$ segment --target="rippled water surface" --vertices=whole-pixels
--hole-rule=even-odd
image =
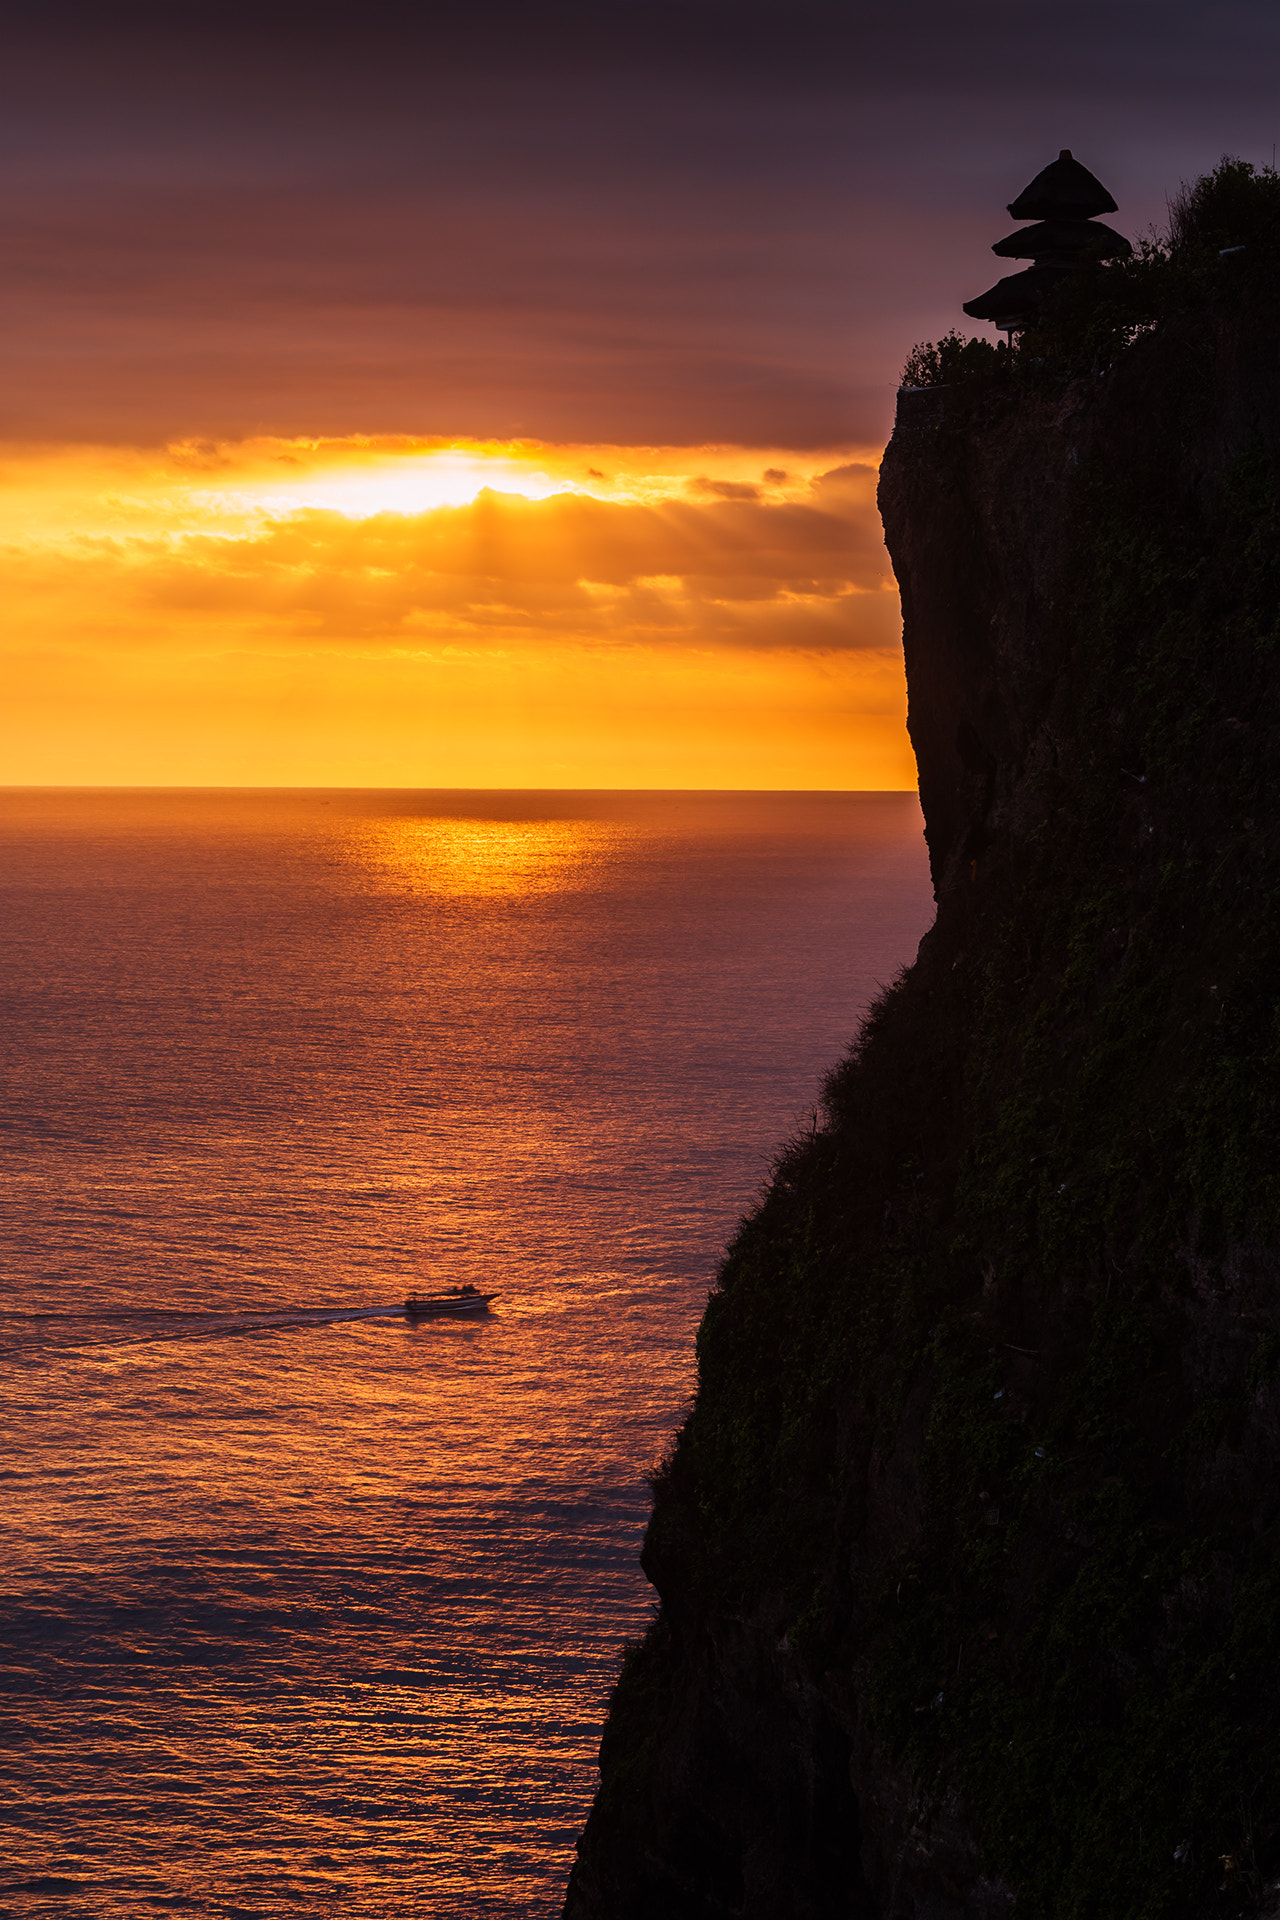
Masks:
[[[602,1710],[623,1641],[644,1629],[651,1597],[636,1563],[653,1463],[692,1388],[692,1337],[721,1248],[874,992],[910,955],[931,914],[917,802],[909,795],[7,793],[0,801],[5,1290],[0,1335],[4,1441],[0,1517],[5,1913],[551,1917],[590,1798]],[[397,1306],[408,1288],[468,1282],[500,1294],[483,1320],[409,1322]]]

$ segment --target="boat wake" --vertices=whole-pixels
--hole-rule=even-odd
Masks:
[[[0,1316],[0,1359],[33,1354],[149,1346],[178,1341],[236,1337],[331,1325],[343,1322],[406,1318],[403,1304],[349,1308],[297,1308],[209,1313],[176,1310],[166,1313],[151,1309],[120,1309],[75,1312],[11,1313]]]

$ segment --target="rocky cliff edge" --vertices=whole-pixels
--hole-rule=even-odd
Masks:
[[[1280,359],[1271,293],[1220,283],[1098,369],[905,393],[882,473],[881,506],[903,602],[910,713],[939,911],[915,964],[885,995],[828,1087],[823,1123],[783,1154],[767,1196],[732,1245],[699,1335],[698,1400],[658,1478],[643,1562],[662,1603],[649,1637],[627,1652],[603,1739],[601,1784],[568,1894],[567,1920],[1144,1918],[1260,1912],[1280,1869],[1280,1293],[1276,1243],[1280,1209],[1280,831]]]

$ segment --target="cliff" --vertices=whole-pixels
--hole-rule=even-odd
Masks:
[[[1103,367],[904,393],[882,474],[881,509],[903,599],[910,714],[939,912],[914,965],[884,997],[829,1087],[823,1124],[785,1151],[767,1195],[732,1245],[700,1331],[697,1402],[660,1474],[642,1560],[662,1603],[649,1637],[626,1654],[603,1741],[601,1786],[568,1893],[567,1920],[785,1920],[849,1915],[1098,1920],[1259,1912],[1280,1869],[1280,1273],[1280,959],[1276,797],[1280,762],[1280,369],[1271,288],[1224,269]]]

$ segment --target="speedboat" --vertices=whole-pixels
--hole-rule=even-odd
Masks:
[[[412,1293],[404,1301],[404,1311],[409,1318],[441,1315],[479,1314],[486,1311],[490,1302],[498,1296],[480,1292],[470,1284],[450,1288],[439,1293],[425,1294]]]

